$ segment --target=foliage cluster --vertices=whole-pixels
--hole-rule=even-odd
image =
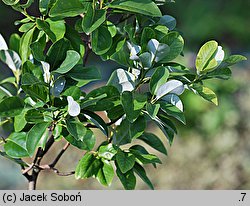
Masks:
[[[118,176],[125,189],[134,189],[136,185],[136,174],[153,190],[153,185],[147,176],[143,165],[151,164],[155,167],[162,162],[155,154],[150,154],[145,147],[139,144],[133,144],[134,140],[140,140],[163,154],[167,155],[167,151],[162,141],[154,134],[145,131],[150,122],[154,123],[162,130],[171,146],[177,129],[172,121],[176,120],[185,124],[183,105],[180,96],[184,91],[188,90],[217,105],[218,101],[215,93],[203,84],[205,80],[213,78],[227,79],[232,75],[229,67],[246,58],[239,55],[233,55],[226,58],[223,49],[216,41],[212,40],[203,45],[197,54],[195,70],[190,69],[174,61],[179,55],[183,55],[184,40],[176,28],[176,21],[174,17],[162,14],[159,6],[172,1],[164,0],[39,0],[40,17],[31,16],[27,10],[34,1],[4,0],[2,1],[24,15],[23,19],[16,21],[21,35],[15,34],[11,35],[8,45],[0,35],[0,58],[12,71],[13,75],[0,82],[1,99],[0,104],[0,115],[2,123],[13,122],[13,131],[8,138],[1,141],[5,149],[0,154],[21,165],[23,174],[29,180],[31,190],[35,188],[37,177],[42,170],[51,170],[60,175],[68,175],[75,174],[76,179],[94,177],[103,185],[108,186],[112,183],[114,175]],[[103,61],[111,60],[116,62],[121,66],[113,72],[106,85],[85,93],[83,87],[90,82],[102,79],[98,68],[86,65],[90,51],[101,57]],[[74,172],[64,173],[57,170],[55,166],[65,151],[71,145],[85,152]],[[64,139],[67,143],[50,164],[41,164],[44,157],[55,141],[60,141]],[[100,129],[107,139],[95,148],[96,140],[93,128]],[[31,163],[23,160],[27,157],[33,158]]]

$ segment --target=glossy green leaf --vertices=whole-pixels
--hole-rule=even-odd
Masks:
[[[25,73],[25,75],[24,73],[21,80],[21,84],[24,85],[32,85],[39,84],[41,83],[39,79],[34,76],[34,75],[29,73]]]
[[[150,164],[157,163],[162,164],[162,163],[159,158],[155,155],[151,154],[145,154],[139,151],[134,149],[130,149],[130,151],[139,162],[143,164]]]
[[[54,71],[55,72],[60,74],[64,74],[70,71],[79,61],[81,57],[80,56],[76,51],[72,50],[68,50],[67,53],[65,60],[63,61],[59,68]]]
[[[157,91],[156,92],[156,99],[160,99],[161,98],[167,94],[171,93],[172,94],[181,95],[184,91],[185,90],[184,85],[181,81],[177,80],[169,80],[169,81],[160,86],[159,87]]]
[[[161,66],[157,68],[153,74],[150,80],[150,91],[153,95],[157,95],[156,94],[160,86],[164,84],[167,80],[169,76],[169,72],[167,68],[162,66]]]
[[[146,105],[146,109],[150,117],[153,119],[156,117],[160,108],[160,104],[155,104],[147,103]]]
[[[168,115],[173,117],[179,121],[184,124],[186,124],[186,122],[185,117],[183,112],[175,106],[170,104],[167,104],[163,102],[160,103],[161,107],[161,111],[162,110]]]
[[[20,0],[3,0],[3,2],[7,5],[13,6],[14,5],[18,3],[19,3]]]
[[[164,145],[160,139],[155,135],[152,133],[148,133],[146,132],[137,139],[139,139],[143,141],[153,148],[162,153],[166,155],[167,155],[167,151]]]
[[[46,41],[46,35],[44,34],[40,39],[34,42],[30,45],[31,51],[34,58],[39,61],[43,61],[45,60],[44,49],[45,51]]]
[[[124,174],[121,172],[119,168],[117,168],[116,173],[121,182],[123,186],[126,190],[134,190],[136,185],[136,178],[133,172],[133,170],[131,170]]]
[[[24,33],[28,31],[34,27],[35,25],[35,23],[29,22],[30,23],[26,23],[22,25],[19,29],[20,32],[24,32]]]
[[[26,122],[33,124],[40,123],[45,121],[44,115],[44,111],[41,110],[41,111],[34,109],[30,109],[32,110],[28,110],[25,115],[25,118]]]
[[[86,8],[84,8],[84,7],[80,0],[57,0],[56,2],[51,9],[49,13],[49,16],[52,17],[62,17],[60,18],[68,17],[72,17],[76,16],[85,12]]]
[[[40,14],[47,15],[49,9],[50,3],[51,5],[51,0],[39,0],[39,11],[42,13]]]
[[[47,62],[49,63],[52,70],[57,69],[65,59],[66,57],[66,53],[68,50],[70,46],[70,44],[68,40],[64,39],[60,39],[51,46],[47,53],[46,63]]]
[[[228,68],[216,68],[216,69],[210,72],[208,72],[204,78],[207,79],[212,78],[216,78],[220,79],[227,80],[232,76],[232,73],[230,69]]]
[[[134,122],[129,124],[129,135],[131,139],[133,139],[137,138],[142,135],[146,128],[146,120],[144,116],[139,116]]]
[[[55,36],[55,41],[57,41],[63,38],[65,34],[66,30],[65,21],[63,20],[53,20],[49,18],[47,18],[46,20],[47,24],[48,22],[49,28],[53,33]]]
[[[24,132],[20,132],[22,133],[13,133],[7,138],[7,142],[8,143],[4,144],[4,148],[7,155],[13,158],[20,158],[29,156],[26,149],[26,133]]]
[[[40,146],[41,146],[43,149],[48,138],[48,128],[50,124],[50,122],[41,122],[43,123],[38,123],[32,127],[30,131],[28,132],[26,142],[27,151],[28,151],[30,157],[32,157],[34,154],[37,147]]]
[[[90,5],[87,10],[86,14],[84,16],[82,23],[82,28],[85,33],[89,34],[91,33],[99,27],[100,27],[102,23],[106,20],[106,15],[107,11],[104,9],[95,9]]]
[[[38,100],[37,99],[44,101],[42,102],[47,102],[48,98],[48,87],[44,86],[45,85],[36,84],[34,85],[23,85],[22,88],[25,92],[27,94],[34,100]]]
[[[0,50],[8,50],[8,46],[3,36],[0,34]]]
[[[12,50],[18,53],[19,51],[20,43],[20,39],[21,39],[19,35],[15,33],[13,33],[10,37],[9,42],[9,46],[10,50]]]
[[[98,150],[98,156],[105,159],[110,160],[116,155],[117,151],[114,147],[115,146],[111,143],[109,144],[100,146],[100,148]]]
[[[159,17],[162,15],[160,10],[155,3],[151,0],[125,0],[127,1],[121,0],[115,0],[107,6],[110,8],[111,8],[123,10],[134,13],[138,13],[141,14],[155,17]]]
[[[114,170],[110,162],[106,161],[103,161],[103,165],[99,170],[96,176],[96,178],[102,185],[106,186],[110,186],[114,177]]]
[[[6,152],[4,152],[0,151],[0,155],[3,157],[7,158],[7,159],[12,161],[17,164],[25,167],[29,167],[28,166],[24,161],[19,158],[13,158],[6,154]]]
[[[84,67],[81,65],[77,65],[72,69],[71,69],[67,75],[73,79],[77,81],[81,81],[84,82],[89,83],[90,81],[99,80],[101,79],[101,75],[99,69],[93,66],[88,67]]]
[[[20,114],[14,117],[14,128],[15,132],[19,132],[22,131],[27,123],[25,119],[25,114],[26,116],[27,109],[24,108]]]
[[[91,35],[92,48],[94,52],[98,55],[100,55],[104,54],[111,48],[112,44],[112,37],[107,27],[103,26],[100,26],[99,28],[94,31],[93,32]]]
[[[178,32],[172,31],[163,37],[160,42],[161,42],[168,45],[170,49],[169,53],[159,62],[161,63],[166,63],[174,59],[180,55],[183,50],[184,44],[184,39],[182,37]]]
[[[226,68],[233,65],[238,63],[242,61],[246,61],[248,59],[244,56],[240,55],[232,55],[230,56],[224,60],[222,62],[218,67],[217,69],[220,70],[218,69]]]
[[[134,155],[131,154],[123,151],[122,150],[118,150],[118,151],[115,157],[116,157],[116,161],[119,168],[123,174],[127,172],[132,169],[135,163],[135,159]]]
[[[216,41],[212,40],[204,44],[200,49],[197,55],[196,62],[196,67],[199,72],[200,72],[206,68],[212,68],[216,66],[217,64],[217,62],[213,59],[212,59],[217,50],[218,46],[218,43]]]
[[[147,101],[147,96],[139,94],[133,94],[132,92],[126,91],[122,93],[121,99],[122,105],[124,109],[127,119],[132,123],[138,118],[140,114],[142,109],[145,105]]]
[[[161,17],[158,23],[159,24],[163,25],[167,27],[168,27],[169,30],[173,30],[176,26],[176,19],[173,17],[169,15],[165,15]]]
[[[89,120],[102,131],[105,136],[108,136],[108,128],[106,124],[102,118],[100,116],[93,112],[88,111],[84,111],[84,116]]]
[[[91,177],[96,175],[101,167],[102,165],[102,164],[101,160],[95,158],[94,154],[93,153],[89,153],[87,152],[79,162],[76,168],[75,174],[75,178],[78,179],[83,179]]]
[[[113,143],[116,145],[122,145],[126,144],[131,143],[131,138],[129,134],[128,127],[129,129],[129,124],[130,124],[128,120],[127,119],[123,119],[121,123],[116,127],[116,130],[114,134],[113,135],[112,140],[113,138]]]
[[[210,89],[202,85],[195,84],[192,86],[193,88],[196,92],[198,94],[206,100],[211,102],[215,104],[216,105],[218,105],[218,100],[216,94]]]
[[[135,77],[132,73],[125,71],[127,70],[122,69],[118,69],[114,71],[113,71],[107,83],[107,85],[111,85],[116,87],[119,91],[121,93],[125,91],[133,91],[135,86]]]
[[[0,117],[13,117],[18,115],[21,114],[22,110],[23,110],[24,106],[23,100],[18,97],[8,97],[6,98],[0,102]]]
[[[118,105],[114,107],[107,111],[108,115],[107,113],[109,119],[111,120],[115,120],[124,115],[124,111],[122,105]]]
[[[69,40],[71,45],[74,50],[78,52],[81,56],[82,57],[84,56],[85,52],[85,47],[80,35],[79,34],[77,31],[68,25],[66,25],[65,39],[66,37]]]
[[[165,56],[169,56],[170,48],[167,44],[161,43],[155,39],[153,39],[149,41],[147,46],[150,53],[151,53],[152,57],[152,59],[156,62],[161,62],[167,57]]]
[[[15,51],[9,50],[0,50],[0,60],[4,62],[14,73],[18,70],[19,70],[22,64],[21,60],[19,56]]]
[[[154,190],[153,184],[151,182],[147,176],[147,175],[144,169],[140,164],[136,163],[135,164],[133,170],[148,186],[150,189]]]
[[[32,42],[33,34],[35,30],[35,28],[32,29],[25,33],[23,35],[21,38],[20,43],[19,54],[20,52],[21,59],[23,63],[27,61],[29,56],[31,52],[30,46]]]
[[[61,94],[64,96],[69,96],[73,97],[73,98],[75,101],[80,99],[82,92],[83,91],[79,90],[81,89],[75,86],[72,86],[68,88]]]
[[[74,120],[68,120],[67,122],[66,120],[67,129],[70,134],[78,141],[84,142],[86,146],[85,147],[86,150],[90,150],[94,147],[95,143],[95,137],[92,131],[87,129],[81,122]],[[81,147],[82,149],[82,146]]]

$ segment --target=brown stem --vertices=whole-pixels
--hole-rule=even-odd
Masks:
[[[68,148],[70,145],[70,144],[68,141],[60,152],[56,157],[54,161],[49,165],[51,168],[54,168],[57,163]]]

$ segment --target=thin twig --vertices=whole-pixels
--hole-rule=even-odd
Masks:
[[[68,148],[70,145],[70,144],[68,141],[60,152],[56,157],[52,163],[50,165],[51,168],[55,168],[54,167],[57,163]]]

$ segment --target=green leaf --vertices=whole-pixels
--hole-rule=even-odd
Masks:
[[[92,131],[87,129],[81,122],[74,120],[68,120],[67,122],[66,120],[67,129],[70,134],[78,141],[84,142],[86,146],[85,149],[87,150],[92,150],[95,144],[95,136],[94,136]]]
[[[161,43],[160,43],[155,39],[153,39],[148,42],[148,49],[152,56],[154,61],[157,62],[162,62],[165,57],[169,55],[170,49],[170,48],[167,44]]]
[[[150,27],[145,27],[142,32],[140,43],[142,44],[140,44],[142,47],[142,51],[145,51],[147,47],[148,42],[152,39],[156,39],[156,35],[154,29],[153,29]]]
[[[12,50],[18,53],[19,51],[20,43],[20,39],[21,39],[19,35],[15,33],[13,33],[10,37],[9,42],[9,46],[10,50]]]
[[[32,74],[28,73],[24,73],[26,74],[23,74],[21,81],[21,84],[24,85],[32,85],[39,84],[42,82]]]
[[[117,106],[116,105],[120,98],[120,94],[118,90],[115,87],[111,86],[103,86],[103,87],[96,89],[92,91],[88,94],[87,95],[81,105],[81,108],[87,108],[88,110],[95,111],[104,111],[109,110],[115,106]]]
[[[227,68],[228,67],[238,63],[242,61],[246,61],[248,59],[244,56],[240,55],[232,55],[230,56],[224,60],[222,62],[218,67],[217,69]]]
[[[51,5],[51,0],[39,0],[39,11],[42,13],[40,14],[47,15],[49,9],[50,3]]]
[[[99,170],[96,176],[96,178],[102,185],[106,186],[110,186],[114,177],[114,170],[110,162],[106,161],[102,161],[103,163],[103,165]]]
[[[44,101],[42,102],[47,102],[48,98],[48,87],[44,86],[45,85],[36,84],[34,85],[23,85],[22,88],[25,92],[27,94],[34,100],[38,100],[37,99]]]
[[[160,104],[155,104],[147,103],[146,105],[146,109],[150,117],[153,119],[156,117],[160,108]]]
[[[87,152],[79,162],[76,168],[75,174],[75,178],[78,179],[83,179],[91,177],[96,175],[100,169],[103,163],[102,164],[101,160],[97,159],[96,158],[93,153],[91,153]]]
[[[76,51],[72,50],[68,50],[67,53],[65,60],[63,61],[59,68],[54,71],[55,72],[60,74],[64,74],[70,71],[79,61],[81,57],[80,56]]]
[[[35,23],[29,22],[30,23],[26,23],[22,25],[19,29],[20,32],[24,32],[24,33],[28,31],[34,27],[35,25]]]
[[[40,61],[44,61],[45,59],[44,52],[46,44],[46,35],[44,34],[40,39],[32,43],[30,46],[32,54],[36,60]]]
[[[144,116],[139,116],[134,122],[129,124],[129,135],[131,139],[133,139],[137,138],[142,135],[146,128],[146,120]]]
[[[27,150],[29,154],[30,158],[31,157],[33,156],[35,151],[38,146],[41,146],[44,150],[44,147],[48,137],[48,128],[50,124],[50,122],[41,122],[43,123],[38,123],[32,127],[30,131],[28,132],[27,137],[26,144]]]
[[[7,155],[13,158],[20,158],[29,156],[26,149],[26,133],[24,132],[20,132],[22,133],[13,133],[7,138],[7,142],[8,143],[4,144],[4,148]]]
[[[155,117],[157,118],[153,119],[157,125],[162,131],[167,138],[169,142],[170,146],[172,145],[175,133],[177,133],[176,129],[174,125],[170,120],[165,117],[161,115],[158,116],[160,117]]]
[[[40,123],[44,122],[45,120],[44,115],[44,111],[40,110],[41,111],[34,109],[30,109],[32,110],[28,110],[25,115],[25,118],[26,122],[33,124]]]
[[[167,104],[164,102],[160,102],[161,108],[160,106],[161,110],[162,110],[168,115],[173,117],[179,121],[184,124],[186,124],[186,122],[184,114],[180,109],[175,106],[171,105],[172,104]]]
[[[129,130],[128,132],[129,124],[130,124],[128,120],[127,119],[123,119],[121,123],[116,127],[116,131],[114,133],[112,137],[112,140],[115,145],[122,145],[126,144],[131,143],[131,139],[129,135]]]
[[[196,67],[199,72],[201,72],[203,70],[215,67],[217,64],[218,63],[214,60],[212,60],[213,57],[216,52],[218,47],[218,43],[216,41],[212,40],[204,44],[200,49],[197,55],[196,62]]]
[[[145,154],[139,151],[134,149],[130,149],[130,151],[139,162],[143,164],[152,164],[157,163],[162,164],[162,163],[159,158],[155,155],[151,154]]]
[[[207,79],[212,78],[216,78],[220,79],[227,80],[232,76],[232,73],[230,69],[228,68],[216,68],[216,69],[210,72],[208,72],[204,78]]]
[[[100,116],[93,112],[88,111],[84,111],[84,116],[89,120],[102,131],[105,136],[108,136],[108,128],[106,124],[102,118]]]
[[[27,61],[29,56],[31,52],[30,46],[32,42],[33,34],[35,30],[35,28],[32,29],[25,33],[23,35],[21,38],[20,43],[19,54],[20,52],[21,59],[23,63]]]
[[[102,23],[106,20],[106,15],[107,11],[104,9],[94,9],[91,4],[88,8],[86,13],[83,19],[82,24],[82,28],[85,33],[89,34],[91,33],[99,27],[100,27]]]
[[[84,67],[81,65],[76,65],[74,68],[69,71],[67,75],[71,78],[77,81],[79,81],[83,82],[88,83],[95,80],[99,80],[101,79],[101,75],[99,69],[93,66],[88,67]]]
[[[21,114],[22,110],[23,110],[24,106],[23,100],[18,97],[8,97],[6,98],[0,102],[0,117],[14,117],[20,114]]]
[[[160,139],[155,135],[151,133],[147,133],[145,132],[144,134],[137,138],[143,141],[153,148],[162,153],[166,155],[167,155],[167,151],[164,145]]]
[[[3,36],[0,34],[0,50],[8,50],[8,46]]]
[[[107,111],[108,115],[107,113],[109,119],[111,120],[115,120],[124,115],[124,111],[122,105],[118,105],[114,107]]]
[[[14,128],[15,132],[19,132],[22,131],[27,123],[25,119],[25,114],[26,116],[27,109],[24,108],[21,113],[21,114],[18,115],[14,117]]]
[[[168,45],[170,49],[169,53],[159,62],[162,63],[166,63],[174,59],[180,55],[183,50],[184,44],[184,40],[181,35],[177,32],[170,32],[162,38],[160,42]]]
[[[125,71],[127,70],[122,69],[118,69],[113,72],[112,73],[107,83],[107,85],[112,85],[116,87],[119,91],[121,93],[125,91],[130,91],[134,90],[135,84],[135,77],[132,73]]]
[[[70,44],[68,40],[64,39],[60,39],[51,46],[47,53],[46,63],[47,61],[50,64],[51,70],[57,69],[65,59],[66,57],[66,52],[68,51]]]
[[[67,38],[70,42],[71,45],[74,50],[78,52],[81,56],[82,57],[84,56],[85,52],[85,47],[80,35],[79,34],[77,31],[68,25],[66,25],[66,29],[65,38]]]
[[[51,40],[52,42],[56,42],[58,40],[62,39],[64,37],[65,31],[65,25],[64,21],[61,20],[57,21],[53,21],[49,19],[46,19],[46,21],[40,19],[36,19],[36,22],[38,29],[45,32]]]
[[[133,170],[148,186],[150,189],[154,190],[153,184],[151,182],[147,176],[147,175],[144,169],[140,164],[136,163],[135,164]]]
[[[49,15],[51,17],[62,17],[60,18],[68,17],[72,17],[76,16],[85,12],[86,10],[80,0],[57,0],[56,2],[51,9]]]
[[[167,68],[165,67],[161,66],[157,68],[153,74],[150,80],[150,90],[151,94],[156,95],[157,92],[160,86],[164,84],[167,80],[169,76],[169,72]]]
[[[7,5],[13,6],[14,5],[18,3],[19,3],[20,0],[3,0],[3,2]]]
[[[173,17],[169,15],[166,15],[162,16],[157,24],[160,24],[165,26],[168,27],[169,30],[173,30],[176,26],[176,19]]]
[[[117,150],[115,149],[113,144],[111,143],[109,144],[100,146],[100,148],[98,150],[98,156],[105,159],[110,160],[117,154]]]
[[[104,54],[111,48],[113,40],[112,41],[112,37],[107,27],[103,26],[100,26],[100,27],[91,33],[91,38],[92,48],[94,52],[98,55],[100,55]]]
[[[159,87],[157,91],[156,92],[156,98],[157,100],[163,97],[167,94],[173,94],[180,95],[184,92],[185,88],[183,83],[181,81],[177,80],[173,79],[175,80],[170,80],[162,85],[160,86]]]
[[[135,163],[135,159],[134,155],[131,154],[123,151],[122,150],[118,150],[118,151],[115,157],[116,157],[116,161],[119,168],[123,174],[127,172],[132,169]]]
[[[126,190],[134,190],[136,185],[136,178],[133,172],[133,170],[131,170],[124,174],[121,172],[119,168],[117,168],[116,173],[121,182],[123,186]]]
[[[2,61],[7,64],[7,65],[13,72],[14,73],[18,70],[19,70],[22,64],[21,60],[19,56],[15,51],[9,50],[0,50],[0,57],[1,61]]]
[[[107,6],[110,8],[111,8],[123,10],[134,13],[137,13],[149,16],[158,17],[159,17],[162,15],[160,10],[154,2],[151,1],[153,0],[125,0],[127,1],[121,0],[115,0]]]
[[[202,97],[206,100],[211,102],[215,104],[216,105],[218,105],[218,100],[216,94],[210,89],[202,85],[195,84],[192,86],[195,91],[195,93],[199,94]]]
[[[132,123],[138,118],[140,114],[142,109],[145,105],[147,101],[147,96],[140,94],[133,94],[132,92],[126,91],[124,92],[123,92],[121,97],[122,105],[124,109],[127,119]]]
[[[19,158],[13,158],[7,155],[6,152],[1,152],[0,150],[0,155],[8,159],[9,160],[13,161],[14,162],[19,165],[26,167],[28,167],[28,166],[24,161]]]
[[[72,98],[76,101],[80,99],[82,92],[77,86],[72,86],[68,88],[62,93],[62,96],[69,96],[74,97]]]

